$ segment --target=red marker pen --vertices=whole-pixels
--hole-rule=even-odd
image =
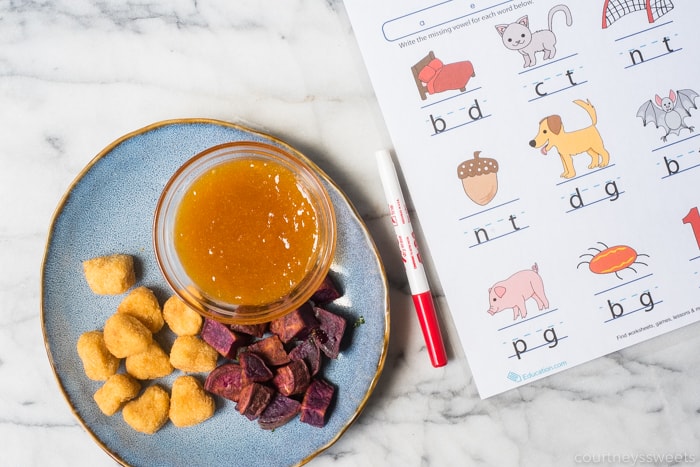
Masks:
[[[390,153],[385,150],[381,150],[376,153],[380,177],[389,207],[390,215],[401,253],[414,303],[432,365],[437,368],[446,365],[447,358],[441,333],[431,293],[416,240],[398,178]]]

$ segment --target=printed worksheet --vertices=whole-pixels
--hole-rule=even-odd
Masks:
[[[696,128],[700,123],[700,45],[697,36],[700,2],[678,0],[496,1],[466,0],[407,0],[399,2],[344,0],[394,145],[397,161],[427,242],[422,252],[431,256],[481,397],[489,397],[697,321],[700,316],[700,141]]]

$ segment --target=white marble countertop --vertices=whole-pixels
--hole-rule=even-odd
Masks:
[[[88,162],[114,139],[157,121],[189,117],[203,117],[241,123],[285,140],[315,160],[344,190],[366,222],[383,258],[391,288],[391,340],[384,370],[373,395],[359,418],[336,443],[309,463],[321,466],[389,465],[413,466],[474,465],[482,466],[651,465],[689,465],[700,462],[700,325],[694,325],[484,401],[479,399],[444,302],[438,298],[450,360],[444,369],[431,368],[414,313],[401,263],[391,232],[373,155],[376,148],[392,147],[341,0],[164,1],[60,0],[50,2],[0,1],[0,220],[0,440],[0,466],[90,466],[115,464],[79,425],[58,387],[44,347],[40,314],[40,270],[52,214],[67,188]]]

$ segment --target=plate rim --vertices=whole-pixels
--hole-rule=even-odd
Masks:
[[[216,119],[195,117],[187,118],[168,119],[155,122],[127,133],[108,144],[85,165],[69,184],[59,201],[51,216],[41,264],[40,279],[40,318],[44,345],[54,378],[65,401],[80,425],[100,448],[121,465],[129,465],[107,446],[103,440],[99,438],[81,417],[69,397],[57,371],[50,345],[46,327],[45,294],[46,267],[50,248],[55,231],[56,223],[73,191],[77,185],[98,162],[122,143],[133,138],[163,127],[175,125],[198,124],[216,125],[252,134],[280,145],[300,158],[319,174],[323,180],[339,192],[360,224],[363,233],[378,260],[379,271],[383,284],[384,293],[383,302],[385,325],[382,348],[374,375],[354,414],[328,442],[296,464],[298,466],[304,465],[334,444],[352,425],[363,411],[370,397],[374,391],[382,374],[388,351],[390,325],[389,288],[385,269],[376,245],[364,221],[354,205],[335,181],[331,178],[313,161],[297,149],[277,137],[240,124]]]

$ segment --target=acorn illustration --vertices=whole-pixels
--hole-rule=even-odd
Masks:
[[[458,166],[457,171],[457,175],[462,181],[463,187],[465,192],[470,199],[476,203],[483,206],[490,202],[496,195],[498,188],[497,172],[499,168],[497,160],[490,158],[480,158],[479,156],[481,151],[475,151],[473,159],[465,161]]]

